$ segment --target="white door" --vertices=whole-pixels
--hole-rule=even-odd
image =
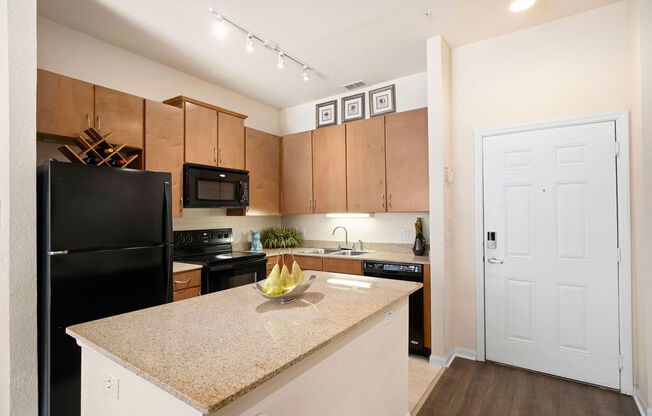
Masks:
[[[486,137],[483,143],[484,179],[486,359],[613,388],[619,388],[619,340],[616,163],[615,154],[615,122],[605,122]],[[495,233],[495,248],[491,248],[490,232]]]

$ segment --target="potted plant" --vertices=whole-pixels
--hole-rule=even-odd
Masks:
[[[264,248],[292,248],[300,246],[303,240],[303,236],[302,233],[295,229],[281,226],[279,227],[274,226],[262,230],[261,235],[261,241]]]

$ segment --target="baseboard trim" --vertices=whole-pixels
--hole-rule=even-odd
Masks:
[[[445,358],[434,355],[430,355],[429,359],[430,365],[439,365],[437,366],[448,368],[457,357],[472,360],[476,360],[476,351],[460,347],[453,347],[448,353]]]
[[[652,416],[652,409],[648,407],[647,403],[643,396],[641,394],[637,387],[634,387],[633,397],[637,406],[638,409],[641,416]]]

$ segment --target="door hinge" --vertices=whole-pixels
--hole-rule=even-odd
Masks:
[[[618,141],[615,141],[615,157],[618,158],[619,158],[620,154],[620,145]]]
[[[618,366],[619,370],[622,370],[623,368],[623,357],[624,356],[620,355],[618,357]]]
[[[621,261],[621,251],[620,247],[617,247],[617,262],[620,263]]]

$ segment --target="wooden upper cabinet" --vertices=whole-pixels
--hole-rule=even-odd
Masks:
[[[217,150],[218,124],[217,111],[203,106],[188,102],[185,102],[185,162],[190,163],[194,163],[213,166],[217,166]]]
[[[182,200],[183,194],[182,190],[183,182],[183,156],[184,118],[182,109],[158,102],[146,100],[145,105],[145,169],[151,171],[170,172],[172,176],[172,217],[182,217]]]
[[[103,134],[109,132],[113,132],[113,136],[108,140],[112,143],[121,144],[125,144],[132,147],[143,148],[144,131],[144,99],[136,96],[96,85],[95,88],[95,128]]]
[[[70,137],[75,137],[83,133],[85,129],[91,127],[95,116],[94,109],[94,85],[86,82],[81,81],[44,70],[38,69],[37,74],[37,132],[52,135]]]
[[[244,119],[239,117],[224,113],[218,111],[218,166],[226,168],[237,169],[244,169],[245,161],[245,146]]]
[[[386,164],[388,207],[388,212],[401,212],[414,211],[421,212],[429,210],[428,153],[428,122],[427,107],[415,110],[398,113],[385,116],[386,142]]]
[[[337,125],[318,129],[313,131],[313,191],[314,195],[313,204],[313,213],[329,213],[346,212],[347,206],[346,199],[347,195],[346,188],[346,142],[344,125]]]
[[[249,214],[260,215],[280,215],[280,137],[254,129],[245,128],[246,158],[245,168],[249,171],[250,178],[249,193],[250,197]]]
[[[312,202],[313,192],[312,135],[312,131],[305,132],[287,135],[282,138],[282,209],[284,214],[307,214],[312,213],[313,201]]]
[[[375,117],[369,119],[346,123],[346,152],[347,174],[347,202],[348,212],[386,212],[385,191],[385,140],[384,117]]]

